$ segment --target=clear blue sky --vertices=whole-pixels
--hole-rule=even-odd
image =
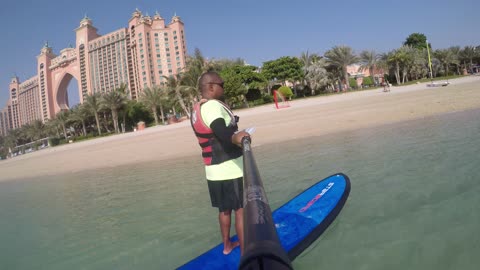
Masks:
[[[259,66],[263,62],[285,56],[299,56],[303,50],[321,54],[335,45],[348,45],[358,52],[365,49],[372,49],[378,52],[386,52],[399,47],[409,34],[416,32],[424,33],[434,48],[446,48],[452,46],[480,45],[480,0],[410,0],[394,1],[380,0],[360,1],[300,0],[296,1],[268,0],[252,0],[230,1],[226,0],[180,1],[121,1],[85,0],[81,1],[61,0],[36,1],[17,0],[13,1],[3,1],[0,7],[0,32],[2,39],[0,47],[0,108],[4,107],[8,97],[8,84],[14,73],[23,81],[35,75],[36,69],[36,58],[46,39],[53,48],[54,53],[58,54],[60,50],[75,42],[74,30],[86,13],[92,20],[95,27],[103,34],[125,27],[133,11],[138,8],[145,14],[153,15],[157,9],[168,22],[175,13],[181,17],[184,22],[188,53],[192,53],[198,47],[206,58],[243,58],[247,63]]]

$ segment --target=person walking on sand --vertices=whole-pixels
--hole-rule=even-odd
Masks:
[[[235,247],[239,246],[243,255],[243,161],[241,145],[242,138],[250,135],[245,131],[238,131],[238,118],[223,101],[224,97],[223,80],[216,72],[206,72],[199,77],[199,90],[203,98],[194,105],[191,116],[191,124],[202,150],[202,155],[205,166],[206,178],[212,206],[219,209],[218,217],[222,239],[224,245],[223,254],[228,255]],[[239,241],[234,243],[230,239],[231,216],[233,210],[235,214],[235,227]]]
[[[390,90],[390,85],[388,81],[389,80],[385,80],[384,84],[384,88],[383,92],[389,92]]]

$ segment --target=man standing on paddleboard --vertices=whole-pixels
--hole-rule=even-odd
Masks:
[[[219,218],[220,229],[224,246],[223,253],[226,255],[239,245],[243,254],[243,161],[241,145],[242,138],[250,135],[245,131],[238,131],[238,119],[224,102],[224,83],[221,77],[215,72],[206,72],[199,77],[199,90],[202,96],[202,100],[194,105],[191,116],[191,124],[202,150],[202,155],[205,166],[206,177],[212,206],[219,209]],[[239,242],[230,242],[230,235],[231,219],[232,209],[235,213],[235,226]]]

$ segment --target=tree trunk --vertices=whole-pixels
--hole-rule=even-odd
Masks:
[[[370,75],[374,84],[375,86],[376,84],[376,82],[374,72],[374,66],[373,66],[371,67],[370,68]]]
[[[345,83],[346,87],[345,91],[349,89],[350,89],[349,75],[348,74],[346,67],[345,67],[343,71],[344,73]]]
[[[152,106],[151,109],[154,117],[155,123],[155,125],[158,125],[158,116],[156,110],[156,106]]]
[[[101,129],[99,119],[98,112],[95,112],[95,116],[97,128],[99,135],[100,137],[101,135]]]
[[[175,94],[178,101],[181,107],[187,115],[189,118],[190,116],[189,112],[179,91],[180,90],[175,89]]]
[[[107,115],[105,111],[103,114],[104,117],[103,117],[105,129],[106,129],[107,133],[110,133],[110,128],[109,130]]]
[[[245,105],[246,105],[247,108],[249,108],[249,105],[247,100],[245,96],[246,95],[242,95],[243,100]]]
[[[83,133],[85,137],[87,135],[86,130],[85,122],[86,121],[82,120],[82,123]]]
[[[163,125],[165,125],[165,121],[164,116],[163,106],[160,104],[160,109],[161,117]]]
[[[396,64],[395,69],[395,75],[398,86],[399,85],[401,84],[400,77],[400,67],[398,62],[394,63]]]
[[[123,111],[123,120],[122,133],[125,133],[126,121],[126,117],[127,111],[125,108]]]
[[[64,123],[60,124],[62,125],[64,136],[65,140],[67,140],[66,128]]]
[[[116,109],[114,110],[112,110],[112,116],[114,124],[114,128],[116,133],[119,133],[118,118],[118,113]]]

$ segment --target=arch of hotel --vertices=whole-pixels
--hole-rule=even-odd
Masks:
[[[61,110],[67,110],[69,109],[71,104],[69,104],[67,87],[70,83],[73,77],[74,78],[79,82],[80,81],[77,76],[76,76],[69,72],[65,72],[61,77],[61,79],[57,82],[57,86],[54,91],[55,101],[55,109],[59,108]],[[81,91],[79,89],[79,96],[81,95]]]
[[[72,78],[76,79],[78,84],[80,84],[80,71],[79,63],[77,55],[78,55],[77,50],[73,48],[66,48],[60,51],[60,55],[52,60],[50,67],[51,73],[50,77],[52,84],[52,89],[53,105],[55,113],[61,110],[69,110],[67,89],[70,82]],[[81,87],[82,86],[78,85],[79,92],[79,96],[82,96]]]

